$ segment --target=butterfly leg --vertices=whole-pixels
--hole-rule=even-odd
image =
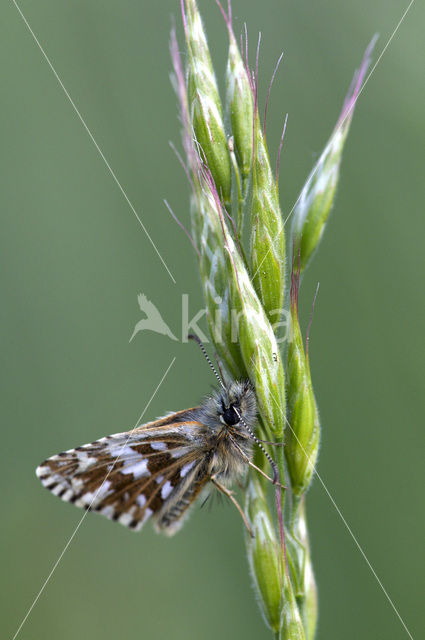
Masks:
[[[216,479],[214,476],[211,476],[211,481],[218,490],[228,497],[235,506],[240,514],[243,520],[245,526],[250,536],[254,538],[255,536],[243,511],[241,507],[235,498],[234,499],[233,493],[218,481]]]
[[[281,488],[282,489],[286,489],[287,487],[276,481],[272,478],[269,476],[251,461],[247,458],[247,463],[248,461],[249,466],[256,470],[259,473],[273,484]]]
[[[239,451],[244,460],[247,462],[250,467],[254,469],[273,484],[283,489],[288,488],[273,479],[251,461],[249,457],[246,455],[233,438],[232,437],[232,442]]]
[[[262,440],[258,438],[258,442],[268,445],[273,446],[281,447],[285,446],[285,443],[281,442],[277,442],[271,441]]]

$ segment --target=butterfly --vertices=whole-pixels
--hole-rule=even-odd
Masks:
[[[212,484],[235,504],[250,534],[251,530],[243,511],[227,487],[243,476],[249,464],[265,474],[252,463],[252,444],[256,441],[273,464],[271,458],[253,432],[257,413],[255,393],[249,380],[233,381],[226,386],[216,371],[198,338],[190,336],[197,341],[221,385],[221,389],[206,397],[200,406],[176,412],[128,431],[111,435],[50,457],[37,468],[36,473],[44,486],[61,499],[84,509],[96,512],[134,530],[140,530],[147,520],[152,519],[156,530],[172,535],[179,530],[187,513],[200,493],[208,484]]]

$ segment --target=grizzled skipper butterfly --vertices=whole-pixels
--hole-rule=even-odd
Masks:
[[[254,390],[248,380],[232,382],[225,386],[197,336],[188,336],[198,343],[221,386],[220,390],[205,398],[200,406],[176,412],[127,432],[118,433],[50,457],[37,468],[36,472],[43,485],[61,499],[84,509],[97,512],[134,530],[139,530],[151,516],[157,530],[172,535],[180,528],[189,509],[203,488],[210,483],[227,496],[237,507],[249,532],[250,527],[240,506],[227,486],[242,477],[249,465],[266,475],[252,463],[252,443],[257,442],[274,469],[273,483],[279,485],[276,465],[253,432],[256,419],[256,402]]]

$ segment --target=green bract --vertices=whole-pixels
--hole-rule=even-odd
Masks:
[[[285,234],[279,204],[276,182],[271,169],[269,158],[257,111],[255,123],[254,153],[252,187],[251,216],[251,267],[254,285],[269,319],[274,327],[279,321],[283,308],[285,280]]]
[[[204,157],[212,173],[218,192],[226,205],[230,203],[231,191],[231,167],[226,135],[224,129],[221,103],[214,72],[202,23],[196,4],[193,0],[186,0],[186,25],[185,29],[188,53],[188,105],[194,137],[200,148],[200,152]]]
[[[317,248],[322,237],[334,198],[338,182],[341,159],[345,141],[347,137],[351,122],[355,105],[370,62],[370,57],[376,40],[376,36],[371,42],[366,51],[359,71],[355,74],[352,85],[346,98],[339,118],[334,130],[321,155],[310,174],[298,198],[293,212],[292,221],[291,237],[295,255],[300,254],[300,269],[302,274]]]
[[[294,496],[298,498],[305,492],[309,485],[313,474],[318,453],[320,432],[319,418],[313,391],[308,357],[305,352],[298,317],[298,303],[299,273],[292,273],[291,302],[291,326],[288,344],[287,361],[287,391],[289,428],[287,434],[285,453]]]
[[[301,260],[300,264],[301,272],[303,272],[317,248],[323,234],[334,198],[339,177],[339,171],[342,153],[350,122],[346,121],[342,127],[336,130],[331,137],[301,192],[292,217],[292,236],[294,240],[294,251],[296,256],[300,251]]]
[[[253,97],[249,79],[230,24],[228,22],[229,38],[229,49],[226,78],[226,94],[227,105],[237,161],[244,186],[243,194],[245,197],[247,183],[250,175],[252,160],[253,136]]]
[[[246,493],[246,513],[251,525],[255,538],[247,541],[248,558],[260,608],[268,625],[275,633],[279,633],[281,626],[283,599],[282,587],[283,573],[283,559],[280,552],[280,544],[276,532],[275,525],[269,509],[266,497],[258,478],[251,478]]]

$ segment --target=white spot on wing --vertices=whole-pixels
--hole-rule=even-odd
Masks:
[[[111,505],[107,505],[109,506],[106,506],[99,512],[103,515],[109,518],[112,518],[113,516],[115,511],[113,506]]]
[[[86,471],[89,467],[97,462],[97,458],[95,457],[89,456],[87,452],[83,451],[84,452],[78,451],[77,450],[76,454],[78,461],[78,472],[82,472]]]
[[[141,460],[131,464],[126,465],[120,470],[122,474],[128,474],[132,473],[136,479],[137,479],[143,476],[148,476],[151,474],[147,468],[148,462],[145,458]]]
[[[141,525],[142,524],[151,516],[153,512],[152,509],[148,508],[145,511],[144,515],[141,521]]]
[[[122,444],[121,445],[117,444],[111,444],[108,448],[109,452],[112,457],[127,458],[132,457],[140,455],[130,447]]]
[[[173,487],[170,482],[171,481],[168,481],[162,486],[161,491],[161,496],[164,501],[168,496],[169,496],[173,489]]]
[[[50,471],[49,467],[45,466],[38,466],[36,470],[36,474],[39,478],[50,473]]]
[[[96,499],[96,500],[100,500],[104,498],[109,491],[111,485],[111,481],[105,480],[99,488],[99,489],[95,491]]]
[[[64,488],[63,485],[57,484],[59,485],[55,486],[52,490],[52,492],[54,495],[58,495]]]
[[[141,494],[137,497],[136,501],[139,506],[142,507],[146,504],[146,499],[144,495],[142,494]]]
[[[181,457],[189,452],[189,449],[186,447],[181,447],[174,449],[169,452],[170,454],[173,458],[177,458]]]
[[[63,482],[63,478],[57,474],[53,474],[48,477],[43,477],[42,480],[42,484],[47,488],[48,488],[52,485],[59,482],[59,483]]]
[[[195,463],[195,461],[192,461],[192,462],[185,464],[182,468],[180,472],[180,476],[183,477],[185,477],[190,470],[191,470]]]
[[[75,491],[76,492],[80,491],[83,485],[83,482],[81,478],[76,477],[72,477],[71,480],[72,487]]]
[[[129,513],[122,513],[119,517],[118,519],[120,523],[126,526],[127,526],[132,522],[133,518],[131,514]]]
[[[162,451],[167,450],[167,445],[163,442],[159,441],[155,441],[150,443],[151,448],[154,450]]]
[[[93,492],[87,492],[80,498],[82,499],[78,500],[78,503],[80,503],[88,505],[92,502],[95,495]]]

